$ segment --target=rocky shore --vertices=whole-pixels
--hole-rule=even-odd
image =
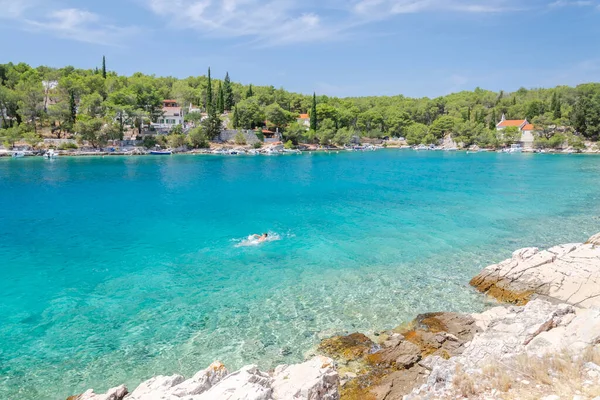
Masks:
[[[600,233],[585,243],[560,245],[546,250],[531,248],[516,251],[510,259],[484,269],[470,282],[476,289],[498,300],[500,305],[479,314],[436,313],[420,315],[410,323],[372,337],[358,333],[326,339],[320,344],[313,357],[301,364],[278,367],[266,373],[255,366],[248,366],[230,374],[222,363],[216,362],[187,380],[179,375],[155,377],[143,383],[130,393],[124,386],[115,387],[104,394],[95,394],[92,389],[80,395],[72,396],[67,400],[288,400],[395,400],[468,398],[477,399],[546,399],[600,400],[600,273]]]

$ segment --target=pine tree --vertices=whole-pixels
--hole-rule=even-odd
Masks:
[[[209,66],[208,73],[208,79],[206,95],[206,110],[209,115],[214,111],[213,102],[212,86],[210,66]]]
[[[228,72],[227,71],[223,86],[224,98],[224,107],[226,111],[231,111],[233,108],[235,103],[234,98],[233,92]]]
[[[316,93],[313,93],[313,99],[311,111],[310,116],[310,129],[316,132],[318,127],[317,114],[317,106]]]
[[[224,93],[223,88],[221,82],[219,82],[218,90],[217,105],[217,110],[219,114],[223,114],[225,110],[225,106]]]
[[[239,115],[237,106],[234,106],[232,122],[234,130],[239,128]]]
[[[252,87],[252,83],[251,85],[250,83],[249,88],[246,94],[246,98],[249,98],[254,96],[253,90]]]
[[[105,80],[107,76],[106,66],[106,63],[105,56],[103,56],[102,67],[102,75]]]

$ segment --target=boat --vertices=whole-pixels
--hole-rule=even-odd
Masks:
[[[523,149],[521,145],[519,144],[513,144],[509,150],[508,152],[511,153],[522,153],[523,151]]]
[[[10,155],[14,158],[21,158],[25,156],[25,152],[23,151],[15,151]]]
[[[444,151],[454,152],[458,151],[458,148],[454,147],[450,147],[452,148],[445,148]]]
[[[44,153],[43,157],[47,159],[53,159],[58,157],[58,153],[53,149],[51,149]]]
[[[429,147],[425,145],[422,144],[418,146],[414,148],[414,149],[418,151],[427,150],[429,149]]]
[[[154,151],[150,151],[150,155],[172,155],[172,151],[168,150],[152,150]]]

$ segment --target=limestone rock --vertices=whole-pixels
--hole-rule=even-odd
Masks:
[[[243,368],[229,375],[209,390],[198,396],[194,396],[193,400],[270,400],[272,391],[271,384],[271,377],[267,374],[259,370],[257,366],[251,365]]]
[[[545,296],[563,302],[583,307],[600,307],[600,244],[600,233],[589,240],[588,244],[571,244],[556,246],[542,252],[536,248],[527,248],[514,252],[512,258],[486,268],[471,280],[471,284],[479,290],[501,301],[522,305],[526,304],[535,295]]]
[[[177,397],[182,397],[190,395],[197,395],[205,392],[222,380],[228,375],[228,371],[222,363],[218,362],[215,362],[206,369],[198,372],[191,378],[175,386],[170,392],[173,395]]]
[[[185,380],[184,376],[178,375],[174,375],[172,376],[158,376],[150,379],[140,384],[132,393],[125,397],[126,400],[158,400],[169,399],[171,398],[170,393],[171,389]]]
[[[598,233],[590,238],[587,242],[587,244],[591,244],[593,245],[600,246],[600,233]]]
[[[104,394],[96,394],[91,388],[82,394],[76,396],[72,396],[67,399],[76,400],[121,400],[125,397],[128,392],[126,387],[123,385],[115,388],[110,389]]]
[[[338,391],[339,381],[339,377],[331,358],[322,357],[316,357],[304,363],[295,365],[287,366],[286,365],[277,367],[274,372],[272,385],[273,391],[272,396],[273,400],[293,400],[297,399],[310,400],[338,400],[340,396]]]

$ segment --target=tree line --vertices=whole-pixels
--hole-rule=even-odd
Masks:
[[[42,135],[60,138],[76,137],[97,147],[112,139],[122,139],[127,129],[139,131],[162,116],[162,100],[174,99],[185,109],[190,105],[201,108],[209,117],[204,119],[200,113],[187,113],[186,120],[196,126],[185,138],[177,137],[176,143],[183,141],[193,147],[204,146],[221,131],[223,120],[233,129],[252,129],[265,127],[280,131],[286,141],[345,144],[357,137],[381,138],[388,137],[405,137],[410,144],[435,143],[449,134],[461,145],[502,146],[518,140],[518,135],[510,129],[500,135],[495,128],[503,114],[508,119],[526,119],[535,125],[538,137],[536,141],[540,147],[553,147],[565,142],[597,141],[600,136],[600,83],[589,83],[575,87],[561,86],[549,89],[520,89],[515,92],[495,92],[478,88],[435,98],[411,98],[400,95],[390,96],[342,98],[293,93],[270,86],[244,85],[231,81],[228,72],[223,79],[214,79],[210,74],[182,79],[136,73],[131,76],[122,76],[108,70],[103,57],[101,67],[91,69],[32,67],[23,63],[0,64],[0,137],[6,146],[21,139],[34,144]],[[296,122],[299,114],[310,114],[310,127]],[[180,128],[172,134],[184,136]]]

